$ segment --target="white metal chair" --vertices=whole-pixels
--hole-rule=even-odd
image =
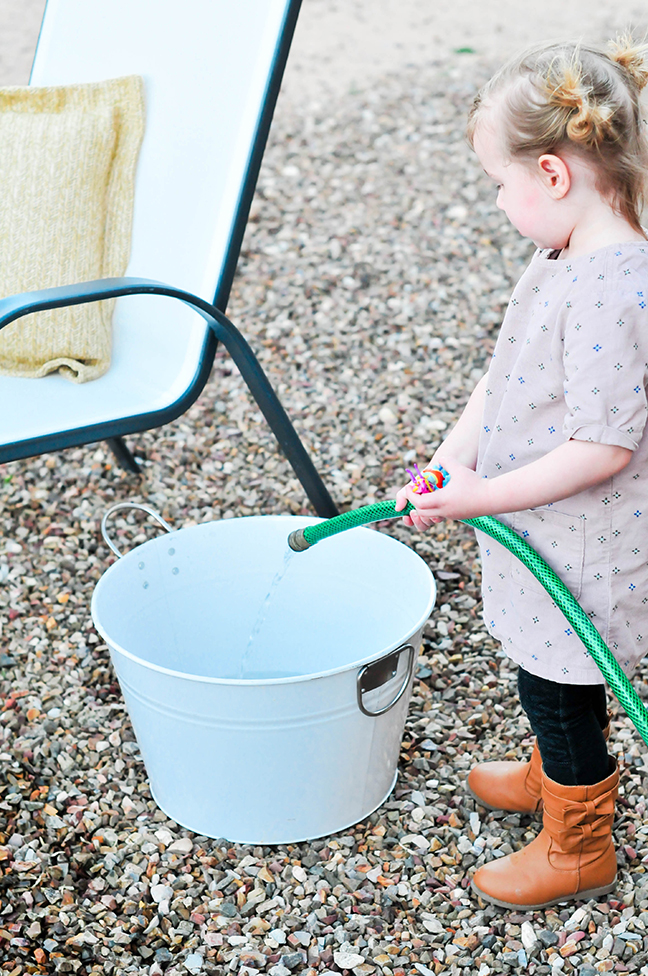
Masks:
[[[0,376],[0,463],[104,439],[108,441],[123,465],[138,469],[121,436],[165,424],[184,412],[198,396],[209,375],[218,339],[232,355],[319,515],[334,515],[337,509],[246,341],[224,315],[265,144],[301,0],[185,0],[182,4],[161,0],[48,0],[30,82],[37,86],[90,82],[131,74],[144,76],[147,106],[146,131],[137,170],[131,257],[126,278],[64,286],[0,300],[0,328],[29,312],[117,296],[112,366],[103,377],[79,386],[56,374],[37,380]]]

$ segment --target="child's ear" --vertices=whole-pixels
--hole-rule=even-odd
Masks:
[[[539,157],[537,162],[540,178],[546,190],[553,199],[560,200],[568,193],[571,185],[571,175],[567,164],[561,157],[551,154],[544,154]]]

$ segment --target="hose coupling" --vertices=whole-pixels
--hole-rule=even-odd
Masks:
[[[312,545],[305,538],[303,529],[295,529],[288,537],[288,544],[292,550],[298,552],[307,550]]]

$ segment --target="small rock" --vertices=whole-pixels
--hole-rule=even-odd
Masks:
[[[397,416],[389,406],[385,405],[379,410],[378,415],[379,420],[386,426],[394,426],[397,422]]]
[[[170,901],[174,893],[172,886],[161,884],[156,884],[151,887],[150,891],[151,897],[155,903],[159,903],[163,901]]]
[[[223,901],[219,906],[216,911],[216,913],[226,917],[234,918],[238,914],[236,906],[230,902]]]
[[[567,958],[573,955],[578,951],[578,944],[572,941],[567,941],[559,950],[560,954],[563,958]]]
[[[184,959],[183,963],[185,967],[190,973],[195,974],[199,973],[202,969],[204,960],[202,955],[196,952],[192,952]]]
[[[583,925],[588,913],[585,909],[581,907],[576,910],[565,923],[564,926],[565,931],[569,932],[574,931]]]
[[[172,833],[166,828],[160,828],[155,831],[155,836],[159,842],[165,846],[165,847],[172,843],[174,839]]]
[[[172,853],[177,853],[190,854],[193,848],[193,843],[189,837],[183,837],[172,842],[167,849]]]
[[[289,970],[292,970],[299,966],[303,966],[304,958],[300,952],[283,955],[280,960],[281,964]]]
[[[620,958],[622,957],[626,947],[625,941],[618,937],[614,939],[614,940],[611,952],[612,955]]]
[[[431,933],[438,934],[443,933],[445,929],[440,919],[428,915],[428,913],[423,913],[423,924],[426,930]],[[490,937],[494,940],[494,936]]]
[[[336,951],[334,954],[334,963],[341,969],[353,969],[361,965],[365,962],[365,958],[357,953],[346,951]]]
[[[521,926],[521,940],[525,949],[529,950],[534,945],[537,940],[533,925],[528,921],[524,921]]]
[[[435,976],[434,970],[429,969],[428,967],[421,963],[414,963],[414,970],[419,973],[423,976]]]
[[[403,848],[413,847],[419,851],[426,852],[430,846],[430,841],[422,835],[416,834],[406,834],[401,837],[399,841],[400,846],[405,847]]]

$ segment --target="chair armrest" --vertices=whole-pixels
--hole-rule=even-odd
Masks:
[[[338,513],[334,503],[316,471],[311,460],[263,370],[247,342],[239,331],[220,310],[197,296],[153,280],[137,278],[109,278],[29,292],[0,299],[0,329],[23,316],[34,312],[132,295],[147,294],[167,297],[181,301],[199,313],[230,354],[306,492],[319,515],[326,518]]]
[[[0,300],[0,329],[19,318],[34,312],[138,294],[150,294],[163,295],[181,300],[193,307],[209,322],[214,319],[213,313],[217,311],[213,306],[196,296],[156,281],[142,278],[128,278],[124,277],[95,280],[60,286],[9,296]]]
[[[124,277],[95,280],[34,291],[10,296],[0,300],[0,329],[23,316],[35,312],[133,295],[148,294],[167,297],[181,301],[199,313],[228,351],[248,382],[254,383],[253,394],[265,395],[272,389],[245,339],[225,315],[212,305],[197,296],[157,281],[141,278],[128,278]]]

